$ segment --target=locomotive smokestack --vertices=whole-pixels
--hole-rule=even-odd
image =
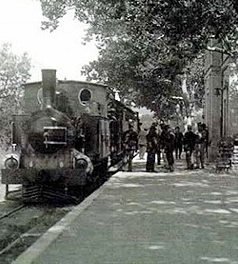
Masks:
[[[49,108],[53,106],[55,101],[56,80],[56,70],[49,69],[45,69],[43,70],[42,71],[42,80],[43,98],[43,108]]]

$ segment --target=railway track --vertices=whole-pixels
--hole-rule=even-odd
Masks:
[[[0,227],[1,231],[0,242],[0,263],[9,264],[20,254],[33,243],[53,225],[63,217],[67,213],[71,210],[71,207],[57,207],[55,208],[51,206],[36,206],[20,205],[6,212],[0,216]]]
[[[42,204],[40,205],[32,204],[34,205],[21,204],[12,201],[4,204],[0,204],[0,210],[4,213],[0,214],[0,228],[1,232],[0,241],[0,263],[9,264],[19,255],[24,251],[30,246],[52,226],[57,222],[67,213],[71,210],[74,205],[61,206],[49,205]],[[91,194],[96,188],[95,185],[89,192],[89,189],[85,197]],[[1,210],[2,205],[3,210]]]
[[[4,219],[17,212],[24,208],[26,205],[21,205],[8,212],[3,214],[4,215],[0,216],[0,222],[3,218]]]
[[[0,211],[4,213],[0,214],[0,229],[2,234],[0,237],[0,263],[9,264],[20,254],[25,250],[31,245],[53,225],[57,222],[67,213],[71,210],[72,206],[58,207],[54,205],[48,206],[43,204],[41,205],[32,204],[34,205],[21,204],[15,201],[11,201],[3,204],[0,204]],[[116,171],[108,172],[105,178],[101,181],[92,185],[87,191],[81,201],[93,192],[112,176],[114,174],[120,170],[125,164],[122,163],[117,166]],[[1,210],[2,205],[3,210]]]

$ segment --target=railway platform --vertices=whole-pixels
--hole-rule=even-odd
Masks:
[[[145,161],[135,160],[133,172],[119,172],[110,178],[108,182],[86,199],[38,240],[12,263],[17,264],[130,264],[204,264],[223,263],[238,264],[238,176],[234,173],[215,173],[214,169],[210,167],[200,170],[186,171],[184,161],[177,162],[174,172],[165,172],[160,166],[157,173],[145,173]]]

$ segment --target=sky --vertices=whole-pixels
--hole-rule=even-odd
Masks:
[[[0,0],[0,46],[4,43],[11,43],[13,52],[18,55],[22,55],[26,51],[31,59],[32,68],[30,72],[31,76],[30,82],[41,81],[41,69],[57,69],[57,78],[60,80],[85,80],[85,76],[82,76],[80,72],[83,65],[87,64],[91,61],[96,60],[98,56],[98,51],[94,42],[85,45],[81,44],[86,33],[87,25],[75,20],[73,12],[67,14],[64,18],[60,20],[60,25],[55,31],[51,32],[48,30],[41,30],[41,22],[45,19],[42,15],[41,6],[39,0]],[[147,111],[143,108],[139,111],[147,115]]]
[[[87,26],[74,19],[73,12],[67,14],[61,21],[59,26],[53,33],[48,30],[41,30],[41,21],[45,20],[42,15],[40,2],[36,0],[0,0],[0,45],[7,42],[12,44],[13,53],[20,55],[26,52],[28,53],[32,64],[31,74],[32,76],[30,81],[41,81],[41,69],[57,69],[57,79],[78,80],[85,80],[85,77],[80,75],[81,67],[90,61],[97,59],[98,53],[95,43],[91,43],[84,45],[82,44]]]

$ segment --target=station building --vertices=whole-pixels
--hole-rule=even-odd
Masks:
[[[224,47],[214,39],[211,39],[205,54],[205,98],[204,117],[209,130],[209,135],[211,142],[209,153],[209,159],[214,160],[217,155],[218,150],[217,145],[218,140],[225,136],[232,136],[238,133],[238,107],[237,103],[238,99],[238,93],[237,70],[233,58],[224,52]]]

